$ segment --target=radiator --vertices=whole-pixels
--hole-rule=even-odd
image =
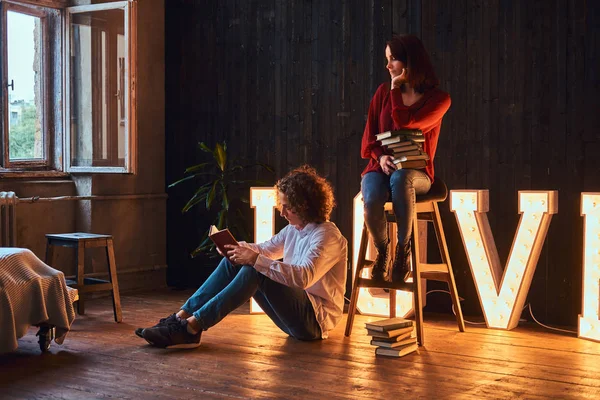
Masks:
[[[18,198],[13,191],[8,192],[0,191],[0,247],[16,247],[17,226],[16,223],[16,209],[18,201]]]

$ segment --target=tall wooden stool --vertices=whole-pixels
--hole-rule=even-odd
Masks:
[[[46,264],[52,265],[53,259],[53,246],[67,247],[76,249],[77,266],[76,271],[76,280],[66,280],[68,286],[78,289],[79,294],[79,298],[77,306],[79,315],[83,315],[85,311],[84,302],[86,293],[110,290],[112,295],[114,316],[116,322],[122,322],[122,314],[116,268],[112,235],[106,235],[86,233],[67,233],[63,234],[46,234],[47,241],[46,252]],[[109,281],[105,280],[87,277],[86,278],[84,272],[85,256],[85,248],[104,247],[106,252],[109,276]]]
[[[372,266],[375,262],[366,259],[366,253],[369,236],[367,228],[363,225],[356,270],[348,312],[345,335],[350,337],[360,288],[377,288],[390,289],[390,318],[395,317],[396,299],[396,290],[413,291],[415,321],[418,345],[424,345],[422,307],[421,279],[426,279],[446,282],[449,288],[459,330],[464,333],[465,328],[464,321],[455,282],[438,206],[438,202],[444,201],[447,197],[448,191],[444,182],[437,177],[427,194],[416,196],[415,217],[413,221],[413,226],[411,239],[412,253],[412,282],[376,283],[370,279],[361,277],[363,268]],[[435,231],[442,261],[440,264],[429,264],[420,260],[420,248],[418,224],[419,219],[432,222]],[[392,209],[392,203],[388,202],[385,206],[385,211],[388,224],[396,222]]]

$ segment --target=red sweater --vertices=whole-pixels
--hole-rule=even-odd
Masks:
[[[362,140],[361,151],[361,157],[370,161],[361,175],[374,171],[383,172],[378,161],[378,157],[383,154],[392,154],[377,142],[375,135],[382,132],[398,129],[419,129],[423,132],[425,139],[423,149],[430,157],[425,170],[433,183],[434,177],[434,159],[443,116],[449,108],[451,103],[450,96],[441,90],[436,88],[426,91],[420,100],[408,107],[404,105],[400,89],[394,89],[390,91],[390,83],[381,84],[372,99],[369,108],[367,120]]]

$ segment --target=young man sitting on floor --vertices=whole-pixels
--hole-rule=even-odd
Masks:
[[[223,258],[216,269],[203,284],[185,303],[178,312],[160,320],[158,324],[149,328],[138,328],[135,333],[152,345],[163,348],[193,348],[199,346],[202,332],[217,324],[221,319],[253,297],[263,310],[283,332],[299,340],[313,340],[327,338],[329,333],[342,318],[346,277],[347,253],[347,241],[342,235],[336,225],[328,220],[335,203],[331,184],[308,165],[293,170],[276,183],[280,215],[290,223],[269,240],[259,244],[240,242],[238,246],[228,245],[228,258]]]

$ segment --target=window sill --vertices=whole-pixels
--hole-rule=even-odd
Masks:
[[[70,178],[70,174],[62,171],[44,170],[35,171],[33,170],[14,170],[4,169],[0,168],[0,179],[18,179],[41,178]]]

